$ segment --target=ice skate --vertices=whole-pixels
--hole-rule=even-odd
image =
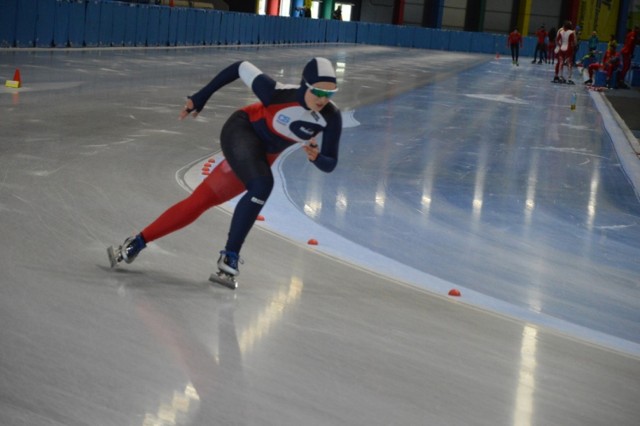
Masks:
[[[123,261],[129,264],[133,262],[142,249],[146,248],[146,243],[140,233],[138,235],[127,238],[123,244],[117,247],[111,246],[107,248],[107,251],[112,269],[117,264]]]
[[[566,79],[566,84],[573,85],[576,83],[573,80],[569,79],[567,81]]]
[[[557,84],[561,83],[561,81],[559,77],[557,76],[556,75],[552,81],[552,83],[557,83]]]
[[[217,263],[219,270],[217,273],[211,274],[209,280],[220,284],[232,289],[236,289],[238,285],[236,278],[239,273],[238,264],[243,263],[236,252],[222,251],[220,252],[220,256]]]

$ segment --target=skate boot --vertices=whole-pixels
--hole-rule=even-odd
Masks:
[[[561,83],[561,81],[559,77],[557,76],[556,75],[552,81],[552,83],[557,83],[557,84]]]
[[[110,259],[111,267],[113,267],[118,263],[124,261],[129,264],[133,262],[142,249],[146,248],[146,243],[141,233],[137,235],[133,236],[126,239],[122,245],[115,248],[114,246],[108,247],[107,251]]]
[[[239,263],[244,263],[237,253],[224,250],[220,252],[220,256],[217,263],[219,270],[218,272],[210,276],[210,281],[221,284],[232,289],[237,289],[237,282],[235,278],[239,273]]]
[[[592,79],[589,79],[585,81],[584,84],[587,85],[592,85],[593,82]]]

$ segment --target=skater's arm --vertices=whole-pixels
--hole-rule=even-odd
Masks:
[[[333,171],[337,165],[338,159],[339,144],[342,126],[342,120],[339,110],[337,113],[333,115],[328,125],[321,134],[322,140],[321,148],[319,153],[312,162],[320,170],[328,173]],[[309,155],[309,150],[306,151]]]
[[[239,72],[240,67],[243,62],[239,61],[229,66],[221,71],[203,88],[188,98],[192,101],[194,111],[199,112],[202,110],[209,99],[215,92],[226,85],[231,83],[241,77]]]
[[[251,63],[247,61],[240,61],[231,65],[220,72],[204,87],[199,91],[189,97],[193,104],[192,109],[197,112],[200,112],[213,94],[224,86],[233,82],[239,78],[254,92],[263,103],[268,103],[269,98],[276,84],[277,83]]]

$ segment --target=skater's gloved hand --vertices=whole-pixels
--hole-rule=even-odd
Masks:
[[[309,160],[311,161],[315,161],[319,154],[319,148],[316,142],[315,138],[311,138],[308,143],[303,145],[303,148],[305,151]]]
[[[187,99],[187,101],[185,105],[181,111],[179,117],[180,120],[182,120],[188,116],[190,113],[194,118],[198,116],[198,111],[195,110],[195,107],[193,102],[191,99]]]

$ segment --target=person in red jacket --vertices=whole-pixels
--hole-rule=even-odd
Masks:
[[[544,25],[540,25],[542,26],[536,31],[537,42],[534,53],[532,63],[536,63],[536,59],[539,55],[538,65],[543,63],[543,56],[545,64],[547,60],[546,44],[545,41],[547,37],[547,32]]]
[[[625,38],[624,44],[620,52],[622,59],[622,69],[619,75],[619,82],[618,87],[625,88],[629,88],[624,82],[626,75],[629,70],[631,66],[631,60],[633,56],[634,50],[636,45],[640,43],[640,34],[638,30],[638,26],[636,26],[631,30],[629,30]]]
[[[516,28],[509,35],[507,41],[508,46],[511,50],[512,60],[512,64],[519,66],[519,50],[523,45],[523,40],[521,35]]]
[[[589,79],[584,83],[588,85],[593,84],[593,78],[594,72],[601,70],[606,72],[608,85],[612,84],[611,80],[615,71],[619,68],[620,62],[620,56],[616,51],[617,45],[613,43],[609,45],[609,48],[603,57],[602,61],[599,63],[593,63],[588,66]]]

